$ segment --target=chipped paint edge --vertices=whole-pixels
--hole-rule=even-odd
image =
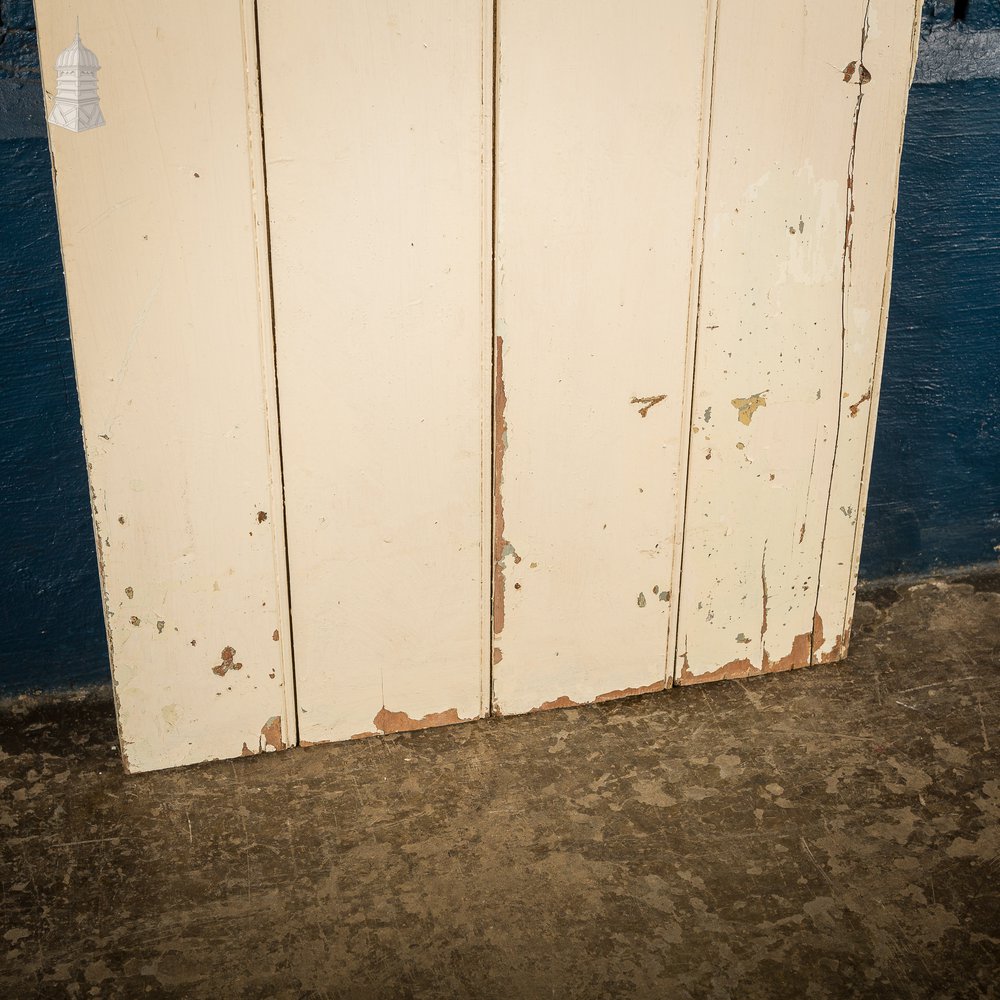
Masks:
[[[497,19],[496,0],[481,0],[481,163],[482,232],[481,237],[481,332],[480,336],[481,362],[481,527],[480,536],[481,558],[480,601],[481,621],[480,694],[479,717],[490,716],[492,708],[493,670],[498,650],[494,649],[493,618],[494,555],[493,544],[494,494],[494,351],[495,283],[494,279],[496,198],[495,187],[496,126]]]
[[[646,685],[621,689],[615,689],[599,694],[588,700],[578,702],[564,695],[542,703],[521,714],[535,714],[556,709],[580,707],[593,704],[600,704],[648,695],[662,692],[672,687],[672,683],[663,678]]]
[[[492,441],[492,488],[491,623],[492,648],[491,662],[494,666],[502,661],[503,655],[500,642],[505,623],[505,577],[504,554],[506,547],[503,490],[503,475],[507,438],[506,405],[507,400],[503,369],[503,338],[498,333],[494,336]],[[491,711],[498,711],[494,673],[491,669]]]
[[[668,622],[665,662],[666,688],[680,682],[680,651],[679,632],[684,544],[687,521],[688,489],[693,442],[692,428],[694,419],[696,361],[704,262],[704,249],[707,221],[708,185],[708,162],[710,153],[715,91],[715,80],[721,0],[706,0],[706,14],[701,93],[701,116],[699,146],[698,173],[694,196],[687,332],[685,341],[684,376],[684,395],[681,408],[680,447],[670,589],[672,600]]]
[[[118,678],[115,668],[116,658],[111,622],[111,602],[107,587],[104,557],[104,540],[102,536],[96,488],[93,477],[92,448],[81,420],[81,435],[84,451],[91,508],[91,519],[97,558],[99,585],[102,607],[102,615],[108,652],[108,662],[115,713],[115,723],[118,736],[118,748],[124,772],[129,775],[134,774],[129,758],[126,739],[122,727],[122,713]],[[63,282],[66,298],[66,305],[74,383],[77,388],[80,383],[80,373],[76,347],[77,339],[73,334],[74,326],[69,291],[66,287],[66,275],[63,267]],[[49,134],[51,127],[46,113],[46,134],[54,199],[58,192],[58,174]],[[65,260],[66,248],[60,212],[56,212],[56,226],[61,262]],[[43,68],[49,65],[49,57],[43,37],[44,32],[38,31],[37,36],[40,64]],[[43,71],[42,88],[44,98],[48,101],[51,97],[46,89]]]
[[[419,718],[414,718],[404,711],[393,711],[383,705],[372,719],[373,729],[353,734],[349,740],[360,740],[380,736],[419,731],[427,729],[440,728],[477,721],[478,717],[468,718],[459,716],[457,708],[451,708],[436,712],[428,713]],[[341,740],[328,740],[303,743],[310,746],[320,742],[341,743],[347,741]]]
[[[283,707],[280,718],[284,738],[281,750],[298,743],[297,710],[292,639],[293,631],[290,609],[290,593],[280,430],[270,252],[270,233],[267,203],[256,0],[241,0],[240,11],[243,36],[247,131],[257,280],[259,351],[263,387],[270,491],[267,523],[270,527],[279,621],[278,635]]]
[[[815,650],[821,648],[825,640],[823,623],[818,613],[814,613],[812,628],[794,637],[789,653],[776,659],[772,658],[765,645],[763,649],[761,666],[757,666],[748,658],[744,657],[733,660],[711,670],[695,674],[689,669],[686,652],[680,656],[681,666],[677,684],[687,686],[733,679],[743,679],[838,662],[846,656],[846,645],[843,632],[837,634],[833,647],[828,653],[816,655]]]
[[[896,191],[892,203],[883,289],[872,374],[869,391],[865,446],[856,507],[855,529],[848,590],[845,599],[843,624],[834,649],[820,656],[818,663],[835,662],[848,656],[855,607],[862,545],[874,449],[874,442],[882,381],[891,289],[898,200],[898,181],[904,144],[906,116],[910,91],[915,76],[920,38],[922,0],[913,0],[914,9],[911,37],[909,84],[906,89],[899,124],[899,135],[895,160]],[[821,575],[817,580],[817,607],[823,583]]]

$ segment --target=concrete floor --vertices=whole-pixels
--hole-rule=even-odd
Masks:
[[[998,997],[1000,988],[1000,576],[877,590],[864,593],[848,664],[666,692],[634,700],[124,778],[119,768],[111,707],[105,695],[13,702],[0,716],[0,995],[115,998],[556,997],[752,998],[757,997]]]

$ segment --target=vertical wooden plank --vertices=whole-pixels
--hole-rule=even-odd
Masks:
[[[722,1],[719,6],[707,182],[706,226],[699,297],[694,400],[678,634],[680,682],[707,680],[805,666],[819,650],[840,656],[834,632],[843,621],[850,575],[843,573],[829,596],[841,609],[825,626],[817,601],[821,560],[827,568],[828,506],[847,381],[841,378],[856,361],[872,373],[886,277],[888,225],[898,161],[901,102],[912,60],[913,4],[868,0],[835,7],[814,3],[791,15],[783,7]],[[863,64],[860,42],[880,24],[879,77]],[[845,476],[857,492],[863,457],[857,448],[845,461]],[[863,255],[871,280],[851,286],[852,256]],[[871,115],[858,114],[860,95],[887,94]],[[856,324],[869,324],[869,334],[852,334]]]
[[[74,40],[78,15],[83,44],[97,54],[104,126],[79,133],[51,125],[49,133],[76,367],[123,754],[127,768],[138,771],[282,748],[295,740],[275,414],[270,322],[262,295],[261,248],[262,207],[253,49],[240,0],[212,3],[107,0],[99,5],[39,0],[36,7],[47,111],[54,105],[56,57]]]
[[[291,4],[260,0],[259,11],[266,155],[298,702],[303,743],[457,722],[483,715],[488,674],[488,577],[484,570],[489,533],[489,299],[488,238],[490,213],[492,6],[478,0],[311,1]]]
[[[823,635],[814,637],[813,662],[832,662],[846,655],[850,635],[872,455],[889,301],[897,189],[908,94],[916,64],[921,4],[871,0],[858,42],[858,61],[867,72],[855,74],[857,134],[853,152],[851,221],[844,284],[844,320],[836,452],[831,477],[817,599],[817,623],[823,623]]]
[[[666,5],[646,0],[629,5],[628,14],[607,0],[545,2],[499,0],[498,32],[495,444],[499,485],[495,523],[493,707],[504,714],[596,700],[664,687],[681,453],[686,437],[687,324],[699,151],[707,4]]]

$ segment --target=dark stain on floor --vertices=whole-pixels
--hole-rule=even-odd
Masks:
[[[267,755],[133,777],[121,774],[110,697],[104,693],[9,702],[0,717],[0,995],[15,997],[185,998],[556,997],[752,998],[757,997],[997,997],[1000,951],[1000,592],[984,579],[977,584],[933,581],[859,598],[851,656],[845,664],[666,692],[621,702]]]

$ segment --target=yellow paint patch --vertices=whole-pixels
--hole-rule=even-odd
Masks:
[[[745,425],[749,426],[753,416],[757,409],[766,405],[765,393],[757,393],[745,398],[734,398],[731,402],[734,407],[738,409],[738,420]]]

